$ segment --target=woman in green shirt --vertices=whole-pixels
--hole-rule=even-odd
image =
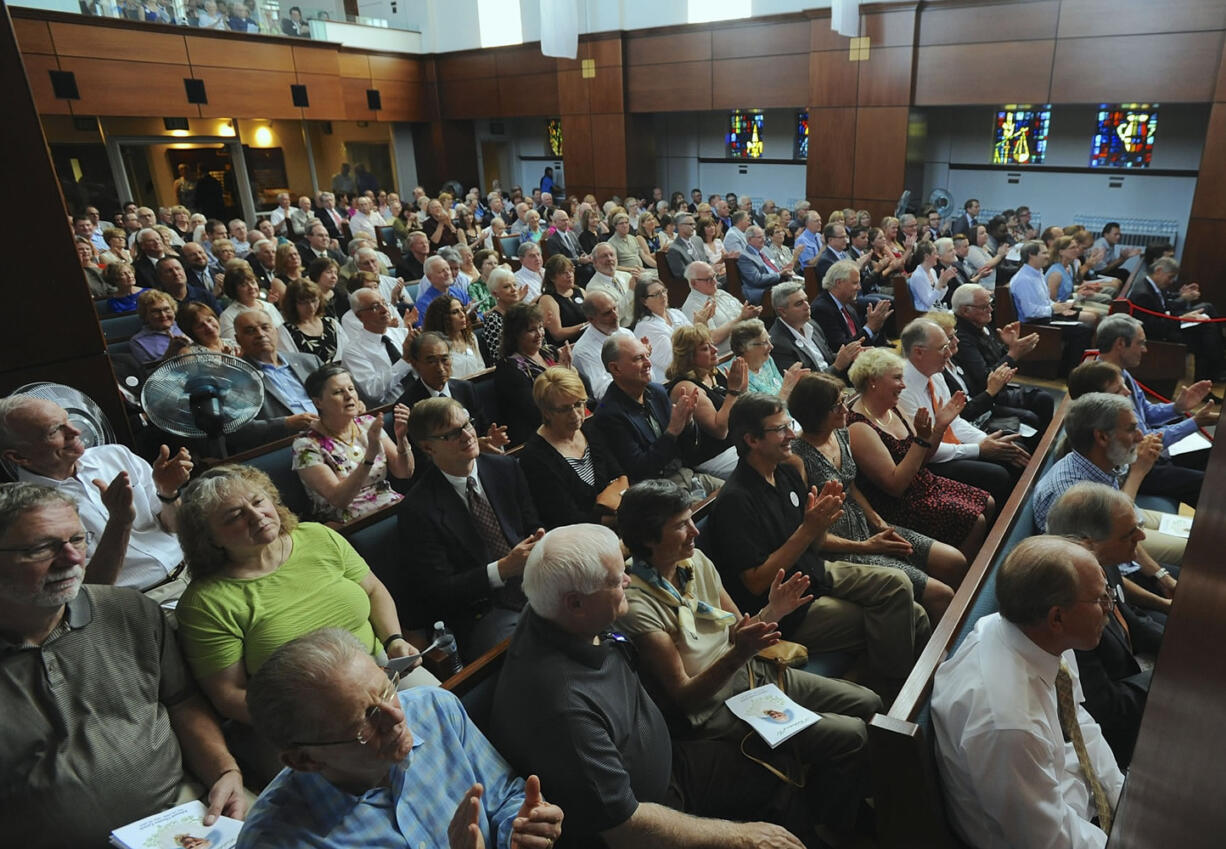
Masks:
[[[182,496],[178,533],[192,580],[176,608],[182,647],[195,676],[217,710],[225,717],[250,725],[245,698],[248,679],[283,643],[323,627],[340,627],[352,632],[375,656],[402,657],[417,652],[402,636],[395,603],[384,585],[345,539],[324,525],[300,522],[282,503],[274,485],[265,474],[249,466],[223,466],[209,471],[187,486]]]

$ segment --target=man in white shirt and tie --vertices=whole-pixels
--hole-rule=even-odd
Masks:
[[[1102,569],[1090,551],[1063,537],[1037,536],[1018,543],[997,572],[996,595],[999,612],[982,617],[962,645],[936,672],[931,706],[939,768],[952,827],[967,844],[987,849],[1058,845],[1075,849],[1103,849],[1125,779],[1098,725],[1085,708],[1074,650],[1091,651],[1098,645],[1114,603]]]
[[[347,337],[342,360],[368,406],[379,406],[396,401],[404,391],[403,381],[413,374],[409,360],[408,333],[405,327],[390,327],[391,309],[381,293],[374,289],[359,289],[350,295],[351,309],[361,323],[361,328]]]
[[[568,257],[577,265],[590,265],[592,261],[591,257],[584,252],[572,228],[568,213],[564,210],[558,209],[553,213],[552,221],[555,231],[547,240],[546,245],[551,255],[562,254]]]
[[[998,506],[1003,505],[1010,494],[1017,476],[1030,460],[1030,455],[1017,441],[1021,435],[996,432],[988,435],[961,417],[956,417],[947,429],[942,442],[927,463],[934,473],[987,490]],[[931,420],[935,421],[936,408],[950,402],[950,392],[942,376],[950,343],[944,330],[932,320],[919,318],[906,325],[900,337],[904,362],[903,375],[906,387],[898,399],[898,411],[912,421],[919,408],[927,409]]]
[[[622,327],[628,327],[632,324],[634,304],[634,288],[639,276],[639,269],[629,272],[617,270],[616,251],[609,244],[602,242],[595,247],[592,254],[595,273],[587,286],[587,295],[597,291],[607,292],[617,303]]]

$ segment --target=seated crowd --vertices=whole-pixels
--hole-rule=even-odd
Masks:
[[[176,357],[223,354],[242,359],[264,384],[264,407],[229,443],[258,457],[283,449],[306,499],[299,517],[270,477],[247,463],[203,460],[202,447],[150,429],[148,459],[118,445],[87,446],[66,409],[20,394],[0,399],[0,454],[17,482],[0,485],[0,618],[6,649],[0,681],[13,712],[1,746],[12,775],[0,819],[25,847],[102,841],[110,830],[191,797],[246,822],[238,845],[759,846],[835,846],[871,831],[868,722],[895,699],[1017,485],[1054,417],[1056,394],[1013,380],[1039,341],[1034,329],[993,323],[994,295],[1009,292],[1021,323],[1060,326],[1072,366],[1096,335],[1097,353],[1069,373],[1063,454],[1033,484],[1034,538],[1015,547],[997,573],[999,606],[937,673],[932,708],[952,827],[973,845],[1030,845],[1015,834],[1067,833],[1073,846],[1103,846],[1136,734],[1186,543],[1137,494],[1172,496],[1195,509],[1208,453],[1168,450],[1218,417],[1210,385],[1223,368],[1221,330],[1196,320],[1216,314],[1161,251],[1131,270],[1117,227],[1032,230],[1025,207],[979,223],[977,200],[946,223],[939,214],[873,220],[867,211],[758,208],[746,197],[569,198],[551,191],[400,197],[356,185],[344,168],[338,190],[279,204],[257,227],[190,214],[191,195],[158,212],[132,205],[101,231],[93,207],[73,219],[77,253],[99,312],[136,312],[143,326],[127,343],[141,375]],[[772,750],[730,711],[726,700],[768,682],[823,719]],[[1133,376],[1154,338],[1187,342],[1199,377],[1168,403],[1153,403]],[[472,718],[439,681],[454,671],[438,653],[444,622],[465,664],[502,655],[489,715]],[[387,521],[394,537],[367,563],[352,535]],[[916,318],[895,321],[894,292],[911,298]],[[1107,315],[1120,294],[1148,312]]]

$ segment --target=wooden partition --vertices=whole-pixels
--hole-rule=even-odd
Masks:
[[[1059,407],[1013,491],[1000,512],[941,621],[937,623],[928,642],[888,712],[874,716],[869,727],[879,845],[891,849],[930,849],[959,846],[946,823],[939,788],[939,780],[925,729],[917,721],[929,701],[934,673],[963,629],[989,575],[1002,557],[1023,511],[1030,500],[1041,469],[1060,432],[1068,404],[1067,400]]]

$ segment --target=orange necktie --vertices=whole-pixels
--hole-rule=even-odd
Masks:
[[[941,406],[936,397],[935,389],[933,380],[930,376],[928,380],[928,393],[933,410],[933,420],[935,425],[935,416]],[[946,428],[942,437],[942,442],[952,444],[961,444],[952,427],[952,426]]]

